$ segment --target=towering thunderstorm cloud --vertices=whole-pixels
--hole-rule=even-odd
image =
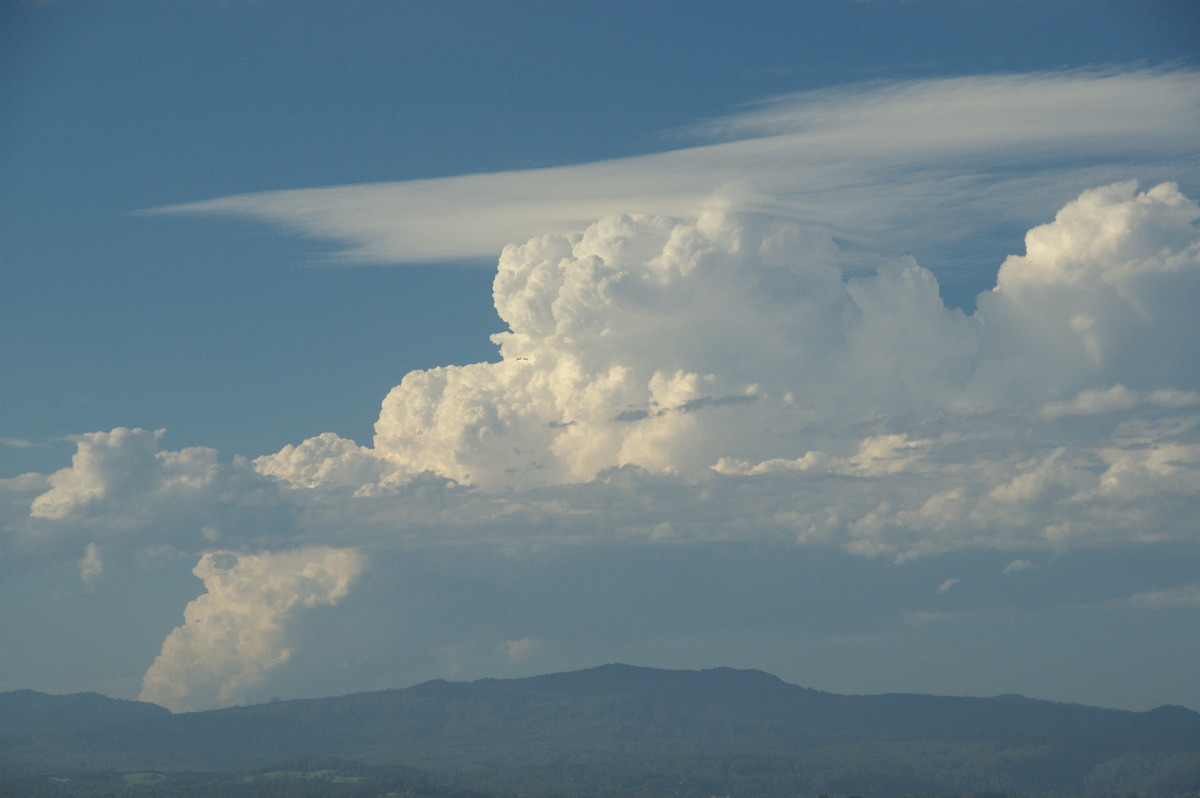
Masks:
[[[313,607],[338,604],[372,557],[395,557],[411,548],[485,541],[511,546],[559,541],[665,543],[678,539],[788,542],[902,560],[966,547],[1060,551],[1074,547],[1193,540],[1200,507],[1200,243],[1198,206],[1169,182],[1144,190],[1124,181],[1086,191],[1026,236],[1026,254],[1009,256],[970,314],[945,306],[934,275],[910,258],[884,263],[874,274],[846,277],[836,265],[837,248],[827,233],[772,216],[713,209],[692,220],[624,215],[599,220],[579,233],[539,236],[503,250],[494,284],[495,307],[509,329],[495,337],[500,361],[411,372],[384,398],[371,447],[326,433],[255,460],[218,463],[212,450],[159,451],[157,434],[124,429],[81,436],[73,464],[55,474],[8,481],[9,548],[23,558],[78,562],[85,579],[104,579],[104,560],[167,550],[201,558],[194,572],[206,585],[145,675],[142,697],[179,710],[221,705],[255,698],[269,676],[300,656],[293,633]],[[537,634],[510,628],[502,640],[533,640]],[[963,589],[956,577],[942,582],[944,595]],[[1010,572],[1030,568],[1029,559],[1013,559]]]
[[[859,448],[869,421],[894,441],[923,416],[951,413],[958,419],[1064,401],[1099,390],[1141,405],[1171,388],[1170,401],[1190,405],[1200,384],[1191,354],[1200,340],[1191,301],[1198,285],[1195,205],[1168,183],[1139,194],[1133,182],[1088,191],[1027,237],[1027,254],[1008,258],[972,316],[944,307],[935,277],[909,258],[885,265],[874,275],[846,280],[832,262],[834,247],[826,236],[766,217],[711,212],[694,222],[623,216],[602,220],[576,236],[544,236],[504,250],[495,282],[496,308],[510,330],[495,337],[502,361],[412,372],[384,399],[372,449],[323,436],[255,461],[257,470],[293,485],[354,484],[386,489],[426,472],[461,483],[494,489],[586,482],[609,469],[634,466],[654,472],[682,473],[712,468],[751,471],[756,463],[782,458],[844,456]],[[927,459],[932,441],[901,445],[911,458]]]

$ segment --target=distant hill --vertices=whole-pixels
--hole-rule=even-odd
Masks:
[[[63,695],[50,695],[30,690],[0,692],[0,733],[4,732],[55,729],[95,729],[136,721],[169,716],[169,710],[151,703],[114,699],[92,692]]]
[[[1200,795],[1200,714],[1177,706],[1139,713],[1003,696],[991,699],[904,695],[844,696],[798,687],[761,671],[724,669],[672,671],[609,665],[580,671],[509,680],[487,679],[470,683],[431,681],[411,688],[174,715],[152,705],[73,696],[0,693],[0,773],[29,775],[95,770],[172,772],[253,769],[294,757],[338,757],[373,766],[419,768],[465,787],[528,794],[595,796],[705,794],[770,796],[964,794],[987,790],[1030,795],[1139,794]],[[79,721],[64,708],[76,701]],[[9,705],[20,711],[6,718]]]

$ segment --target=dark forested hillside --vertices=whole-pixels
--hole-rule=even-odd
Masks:
[[[675,672],[613,664],[588,670],[520,679],[461,683],[434,681],[406,689],[176,715],[152,706],[66,697],[0,695],[0,707],[22,707],[12,718],[0,717],[0,771],[27,784],[56,774],[104,771],[123,773],[252,772],[293,757],[340,757],[363,766],[418,768],[447,788],[550,795],[859,795],[963,794],[987,790],[1030,795],[1113,794],[1200,795],[1200,714],[1177,706],[1140,713],[1006,697],[986,699],[904,695],[843,696],[797,687],[763,672],[726,669]],[[74,700],[88,721],[71,722],[61,708]],[[356,776],[337,790],[370,790],[371,780]],[[299,790],[317,782],[296,776]],[[36,717],[40,700],[45,721]]]
[[[0,732],[40,729],[72,729],[98,728],[134,721],[171,715],[166,709],[151,703],[114,699],[95,693],[81,693],[69,695],[49,695],[29,690],[0,692]]]

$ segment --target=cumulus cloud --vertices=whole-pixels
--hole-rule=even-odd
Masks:
[[[843,328],[837,316],[853,308],[839,272],[827,262],[827,241],[818,238],[814,247],[801,232],[758,219],[711,213],[690,224],[657,217],[616,217],[596,223],[577,236],[544,236],[504,250],[495,283],[496,308],[511,329],[493,338],[500,345],[501,362],[410,373],[385,399],[376,428],[375,451],[408,472],[432,471],[459,481],[491,487],[586,481],[605,468],[636,465],[658,470],[709,465],[739,438],[756,450],[768,443],[744,423],[770,423],[763,413],[821,413],[821,407],[799,408],[804,396],[785,401],[787,373],[807,368],[813,395],[821,393],[819,371],[832,378]]]
[[[31,474],[0,482],[0,512],[5,515],[0,546],[5,561],[32,563],[77,562],[85,584],[94,585],[109,563],[126,563],[137,560],[154,561],[177,556],[195,556],[216,546],[245,545],[267,548],[295,545],[294,508],[285,500],[276,481],[258,473],[241,457],[230,463],[218,463],[216,450],[194,446],[175,451],[159,448],[164,432],[121,427],[75,436],[76,451],[69,466],[47,476]]]
[[[289,660],[294,652],[288,634],[297,614],[318,606],[337,604],[346,594],[363,567],[363,560],[354,549],[312,547],[293,551],[255,554],[207,552],[193,571],[204,583],[206,592],[188,605],[184,612],[185,622],[167,637],[158,656],[144,676],[141,700],[155,702],[174,711],[188,711],[245,702],[268,674]]]
[[[714,467],[723,473],[760,473],[779,469],[868,476],[926,469],[933,440],[903,430],[851,435],[851,428],[880,418],[1019,409],[1050,419],[1105,409],[1194,407],[1200,379],[1192,359],[1200,329],[1187,299],[1200,287],[1200,246],[1195,239],[1196,206],[1168,183],[1139,194],[1131,182],[1085,192],[1050,223],[1030,231],[1028,254],[1009,258],[971,316],[943,305],[935,277],[910,259],[887,264],[873,275],[847,279],[831,261],[827,236],[767,217],[711,212],[693,222],[619,215],[573,236],[542,236],[504,250],[495,282],[496,308],[510,330],[494,336],[502,361],[411,372],[384,400],[371,450],[327,436],[255,461],[258,470],[292,483],[386,481],[426,472],[490,489],[586,482],[606,469],[635,466],[661,472]],[[994,488],[992,499],[1011,501],[1070,471],[1077,457],[1064,451],[1040,457],[1041,469]]]
[[[1111,389],[1115,382],[1132,389],[1196,389],[1198,376],[1186,353],[1198,351],[1200,328],[1190,310],[1200,283],[1200,243],[1196,236],[1197,206],[1169,182],[1138,194],[1135,182],[1125,182],[1086,191],[1057,214],[1054,222],[1033,228],[1026,237],[1026,255],[1009,257],[1001,266],[994,289],[978,297],[978,317],[989,330],[985,360],[974,379],[985,395],[1015,401],[1032,393],[1048,399],[1062,399],[1084,390]]]
[[[254,467],[259,473],[276,478],[291,487],[310,488],[319,485],[336,485],[357,487],[379,481],[387,471],[384,463],[369,450],[332,433],[325,433],[308,439],[297,445],[287,445],[280,452],[254,459]]]
[[[196,447],[177,452],[158,452],[158,442],[165,430],[150,432],[139,429],[117,428],[109,432],[98,432],[76,436],[77,449],[70,466],[50,476],[51,489],[36,498],[32,504],[30,514],[34,518],[60,519],[86,511],[89,507],[104,502],[120,503],[124,508],[134,494],[163,491],[167,493],[210,484],[215,476],[216,454],[214,450]]]

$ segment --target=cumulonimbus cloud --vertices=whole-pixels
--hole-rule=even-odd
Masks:
[[[369,446],[326,433],[249,462],[219,463],[211,449],[160,450],[160,433],[122,429],[79,436],[72,465],[56,473],[0,481],[6,555],[72,563],[89,583],[108,577],[107,558],[152,556],[156,548],[195,558],[206,587],[146,675],[144,697],[181,709],[244,701],[288,659],[305,607],[338,604],[375,550],[484,541],[512,547],[556,542],[765,541],[828,547],[897,561],[974,546],[1018,552],[1195,540],[1200,499],[1200,324],[1194,301],[1200,293],[1200,208],[1172,183],[1111,182],[1070,197],[1062,188],[1122,168],[1156,179],[1172,168],[1194,177],[1198,84],[1190,72],[962,79],[784,99],[710,128],[727,142],[637,159],[523,173],[225,198],[174,210],[255,215],[348,243],[348,257],[384,261],[473,256],[502,249],[494,285],[496,309],[509,328],[496,337],[500,361],[413,371],[385,396]],[[902,252],[937,228],[945,245],[1034,212],[1043,214],[1021,253],[1005,259],[970,313],[946,305],[935,273],[911,257],[873,259],[872,251]],[[522,644],[534,634],[516,630],[505,639]],[[1144,604],[1180,604],[1167,592]],[[867,244],[848,259],[845,240]]]
[[[384,399],[372,449],[321,437],[256,461],[257,469],[295,485],[312,486],[323,480],[353,482],[376,472],[382,484],[426,472],[492,490],[589,481],[606,469],[635,466],[655,471],[691,471],[736,462],[809,461],[826,448],[830,463],[890,462],[896,471],[916,455],[878,454],[850,430],[873,419],[1042,406],[1041,418],[1061,417],[1073,408],[1193,407],[1200,380],[1190,354],[1200,343],[1200,332],[1189,299],[1200,285],[1200,251],[1194,225],[1200,211],[1170,183],[1139,193],[1132,182],[1086,191],[1048,223],[1029,232],[1027,254],[1009,258],[971,316],[943,305],[934,276],[911,260],[884,265],[875,275],[847,280],[832,262],[827,238],[771,218],[708,213],[692,224],[658,217],[614,217],[573,236],[544,236],[504,250],[495,282],[496,308],[510,331],[497,335],[502,361],[412,372]]]
[[[1197,498],[1200,327],[1191,302],[1200,285],[1198,207],[1170,183],[1140,191],[1129,182],[1089,190],[1029,234],[1026,254],[1009,258],[972,315],[943,305],[935,276],[910,259],[885,264],[876,274],[845,279],[826,233],[769,216],[712,211],[693,221],[618,215],[573,235],[544,235],[503,251],[496,279],[496,307],[510,329],[497,337],[501,361],[412,372],[384,399],[372,446],[363,446],[328,433],[247,463],[217,464],[211,450],[158,451],[158,434],[126,429],[82,436],[73,466],[56,474],[8,481],[13,502],[26,501],[27,519],[11,522],[10,546],[85,565],[90,579],[100,578],[105,556],[167,547],[196,554],[233,545],[268,551],[336,541],[338,546],[542,537],[640,539],[761,537],[841,546],[849,551],[902,557],[965,546],[1073,546],[1105,542],[1186,539]]]

